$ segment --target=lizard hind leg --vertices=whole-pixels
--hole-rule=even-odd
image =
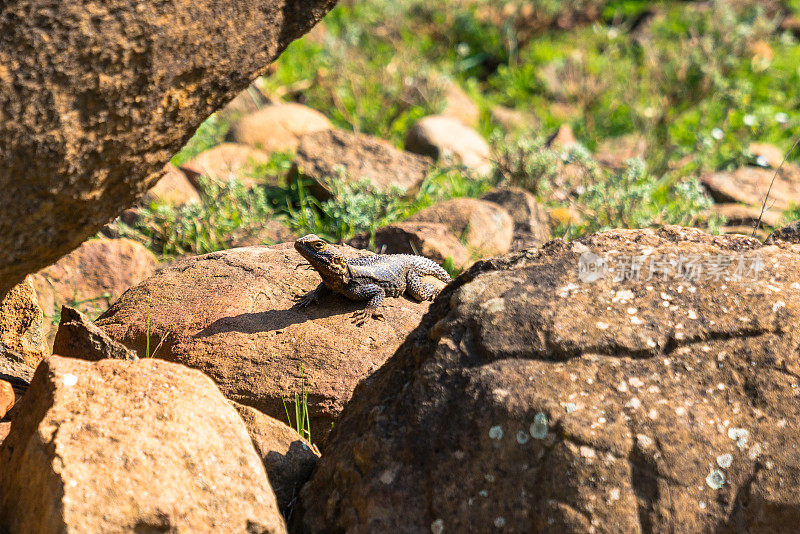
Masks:
[[[439,293],[439,288],[433,284],[429,283],[424,283],[419,275],[414,271],[409,271],[407,274],[407,283],[406,290],[412,297],[420,301],[433,300]]]

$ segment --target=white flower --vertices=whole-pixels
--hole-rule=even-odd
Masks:
[[[724,135],[723,131],[719,128],[715,128],[711,131],[711,135],[714,139],[718,140],[722,139]]]
[[[764,167],[768,167],[769,163],[766,157],[762,156],[757,156],[755,160],[756,164],[759,166]]]
[[[748,114],[743,117],[743,121],[746,126],[751,127],[755,125],[756,124],[756,120],[755,116],[751,114]]]
[[[780,124],[786,124],[789,120],[789,115],[783,112],[777,112],[775,116],[775,120]]]

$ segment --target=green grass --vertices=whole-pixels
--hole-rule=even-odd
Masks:
[[[308,393],[305,382],[305,378],[301,378],[301,391],[294,393],[294,420],[292,420],[286,398],[281,397],[289,426],[294,429],[302,437],[311,444],[312,448],[319,456],[320,452],[312,442],[311,425],[308,409]]]
[[[583,215],[583,222],[555,232],[569,238],[605,228],[654,226],[669,223],[696,225],[715,231],[722,222],[703,215],[710,202],[697,183],[702,174],[757,163],[748,147],[753,142],[773,143],[786,152],[800,133],[800,42],[781,30],[756,2],[736,6],[720,1],[703,5],[674,1],[611,0],[593,3],[602,7],[600,21],[565,31],[551,29],[555,14],[585,4],[583,0],[533,2],[537,20],[527,23],[516,14],[497,18],[497,1],[431,3],[420,0],[365,0],[339,5],[324,19],[325,35],[322,39],[305,38],[292,43],[277,61],[275,74],[255,82],[265,94],[294,99],[324,113],[338,127],[379,136],[402,148],[406,131],[415,119],[444,109],[443,80],[453,80],[467,92],[481,110],[478,131],[492,142],[496,164],[493,176],[479,179],[460,168],[434,168],[415,195],[407,196],[398,191],[379,192],[363,181],[347,185],[333,176],[334,197],[323,202],[310,195],[306,179],[285,181],[292,154],[279,154],[247,173],[260,184],[251,190],[240,184],[202,184],[201,204],[178,209],[159,204],[144,207],[139,223],[121,233],[138,239],[164,258],[207,252],[233,245],[239,237],[257,232],[266,220],[277,218],[296,234],[314,233],[336,242],[405,218],[441,200],[462,196],[476,197],[495,185],[512,184],[528,189],[550,208],[572,208]],[[649,146],[643,162],[633,162],[622,170],[601,169],[588,154],[566,154],[545,148],[543,139],[563,123],[570,124],[583,146],[593,152],[606,139],[629,134],[641,134]],[[217,114],[209,118],[172,162],[179,164],[223,140],[232,120]],[[490,109],[498,104],[527,113],[532,119],[518,131],[509,132],[491,120]],[[565,197],[559,183],[566,169],[582,166],[585,181]],[[639,17],[648,9],[656,14],[642,22]],[[798,13],[798,3],[792,0],[788,7]],[[788,160],[800,161],[797,151]]]

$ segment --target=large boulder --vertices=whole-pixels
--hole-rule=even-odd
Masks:
[[[500,187],[492,190],[483,195],[481,199],[497,204],[506,209],[511,216],[514,223],[514,240],[512,248],[519,249],[542,245],[551,238],[550,218],[545,208],[539,204],[534,195],[525,189],[514,187]]]
[[[398,149],[385,140],[364,134],[356,134],[337,129],[323,131],[305,136],[301,139],[290,176],[294,176],[299,173],[313,180],[312,191],[319,198],[330,198],[333,192],[330,181],[337,178],[350,183],[366,179],[377,191],[387,191],[395,186],[408,193],[415,192],[425,178],[432,161],[427,158]]]
[[[409,218],[409,222],[428,222],[444,224],[451,232],[461,240],[478,255],[495,255],[507,252],[512,244],[514,228],[514,221],[505,209],[493,202],[470,198],[456,198],[435,204],[418,212]]]
[[[153,202],[158,202],[168,204],[175,206],[184,206],[192,202],[200,203],[200,194],[195,187],[190,181],[185,172],[170,163],[165,166],[163,177],[149,190],[143,199],[142,204],[149,204]]]
[[[403,298],[387,298],[383,311],[386,321],[370,320],[361,328],[352,323],[351,313],[364,308],[365,303],[351,301],[340,295],[329,295],[307,309],[298,309],[294,298],[313,289],[322,281],[316,271],[300,268],[308,266],[290,243],[268,247],[251,247],[222,251],[176,261],[126,293],[95,323],[114,338],[144,357],[148,337],[151,356],[174,361],[202,370],[216,381],[227,397],[279,419],[285,418],[284,398],[292,406],[294,394],[307,389],[312,441],[322,443],[358,381],[374,372],[392,354],[428,309],[428,303],[419,303]],[[365,254],[349,247],[340,247],[346,255]]]
[[[717,202],[739,202],[762,208],[768,190],[769,198],[765,201],[768,211],[780,212],[788,209],[792,206],[800,204],[800,166],[793,164],[787,164],[776,174],[776,170],[753,167],[743,167],[731,172],[719,172],[710,174],[701,178],[702,183]]]
[[[509,532],[791,532],[797,529],[800,456],[793,444],[800,442],[800,331],[800,246],[784,243],[769,247],[744,236],[711,236],[694,229],[668,227],[658,230],[616,230],[567,243],[561,241],[477,264],[445,288],[419,326],[386,364],[356,390],[332,434],[311,481],[301,490],[301,531],[491,532],[501,528]],[[633,256],[646,266],[636,275]]]
[[[125,0],[53,2],[49,0],[10,0],[0,3],[0,188],[0,296],[29,274],[47,266],[91,236],[125,208],[134,204],[161,177],[164,164],[189,138],[202,121],[248,85],[293,40],[309,30],[335,4],[335,0],[268,0],[263,2],[207,0],[166,0],[158,2],[132,2]]]
[[[139,532],[200,531],[279,533],[286,530],[264,467],[236,410],[230,406],[210,379],[199,372],[171,363],[152,359],[133,362],[110,360],[94,363],[53,355],[42,363],[13,420],[10,433],[0,448],[0,528],[11,532]]]
[[[264,414],[253,408],[231,401],[244,422],[257,452],[261,458],[276,496],[278,505],[285,518],[290,516],[301,487],[310,477],[311,473],[319,458],[319,452],[295,431],[284,423]]]
[[[268,152],[296,150],[301,136],[332,128],[332,123],[320,112],[299,103],[274,103],[267,106],[254,113],[245,116],[233,124],[227,136],[229,140]]]

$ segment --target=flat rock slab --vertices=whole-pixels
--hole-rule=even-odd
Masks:
[[[800,246],[784,243],[769,247],[743,236],[711,236],[693,228],[665,227],[659,230],[614,230],[567,243],[557,239],[541,248],[478,263],[443,290],[420,325],[371,380],[360,385],[336,426],[312,479],[303,489],[297,531],[454,532],[654,532],[791,532],[797,529],[800,482],[800,420]],[[661,260],[696,257],[706,265],[724,265],[725,256],[734,260],[726,274],[708,270],[699,279],[664,266],[652,279],[610,275],[628,272],[626,258],[636,256]],[[762,262],[757,277],[746,271],[735,277],[740,257],[746,268]]]
[[[279,533],[287,531],[263,466],[240,417],[209,378],[183,366],[154,359],[136,362],[109,360],[93,363],[53,355],[40,365],[29,390],[19,405],[9,434],[0,447],[0,527],[10,532],[241,532]]]
[[[385,321],[370,320],[362,328],[352,324],[351,314],[366,305],[333,294],[306,309],[295,308],[295,295],[301,295],[315,288],[322,281],[316,271],[310,270],[290,243],[268,247],[252,247],[223,251],[177,261],[126,293],[96,323],[113,338],[144,356],[149,323],[150,353],[156,357],[179,362],[201,370],[213,378],[228,398],[253,407],[280,420],[285,420],[284,397],[288,402],[290,413],[294,413],[294,393],[301,391],[301,382],[305,379],[313,442],[322,442],[359,381],[381,366],[419,322],[429,305],[401,298],[388,298],[385,302]],[[340,247],[346,255],[365,254],[349,247]]]
[[[770,184],[776,174],[776,170],[753,167],[742,167],[733,172],[721,172],[708,175],[700,180],[717,202],[739,202],[755,206],[761,207],[769,190],[769,198],[767,202],[767,207],[773,210],[782,211],[789,209],[792,205],[800,204],[800,167],[793,164],[786,164],[778,173],[770,191]]]
[[[245,116],[232,125],[227,137],[232,141],[243,144],[268,152],[296,150],[301,136],[332,128],[330,121],[320,112],[301,104],[289,102],[271,104],[251,114]]]
[[[395,186],[410,194],[416,191],[426,176],[432,161],[425,157],[398,149],[386,141],[369,135],[352,133],[337,129],[322,131],[304,136],[300,140],[293,168],[290,172],[290,176],[301,174],[313,180],[313,193],[320,198],[330,198],[334,191],[329,182],[340,179],[346,182],[355,182],[366,180],[379,191],[388,191]]]
[[[102,228],[108,221],[141,198],[163,174],[163,167],[207,117],[243,90],[295,39],[304,34],[335,5],[335,0],[268,0],[261,2],[210,0],[168,0],[138,3],[122,0],[52,2],[48,0],[8,0],[0,3],[0,110],[0,136],[1,142],[0,174],[0,297],[29,274],[51,264]]]

